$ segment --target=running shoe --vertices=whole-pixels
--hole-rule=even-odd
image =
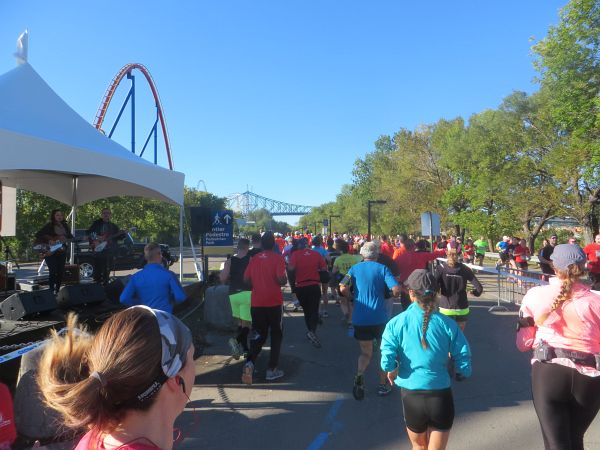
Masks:
[[[329,316],[327,311],[323,311],[321,315],[324,318],[328,318]]]
[[[361,373],[355,376],[355,377],[353,389],[353,395],[355,399],[359,401],[364,399],[364,377]]]
[[[281,370],[276,368],[274,369],[268,369],[266,373],[266,380],[268,381],[272,381],[280,378],[284,376],[284,372]]]
[[[299,301],[298,300],[294,300],[293,303],[293,312],[297,312],[302,309],[302,308]]]
[[[379,384],[377,390],[377,394],[380,396],[387,396],[392,390],[392,386],[386,383],[384,384]]]
[[[246,362],[243,368],[242,377],[242,383],[246,384],[247,385],[252,385],[253,379],[254,364],[250,361],[249,361],[247,362]]]
[[[235,338],[231,337],[228,341],[232,356],[235,360],[239,360],[242,353],[243,352],[239,343]]]
[[[317,348],[321,348],[322,346],[318,338],[314,332],[312,331],[308,331],[306,335],[308,339],[313,345],[313,346]]]

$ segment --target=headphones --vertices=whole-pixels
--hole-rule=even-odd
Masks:
[[[186,393],[186,388],[184,380],[181,376],[178,376],[177,379],[177,384],[181,386],[183,391],[185,395]]]

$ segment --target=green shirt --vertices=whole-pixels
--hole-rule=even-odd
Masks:
[[[488,242],[481,239],[479,239],[474,242],[474,245],[476,249],[476,253],[479,254],[485,254],[488,247]]]
[[[351,267],[356,264],[362,261],[362,257],[358,255],[352,255],[347,253],[339,256],[335,259],[333,266],[337,268],[338,272],[342,274],[342,275],[346,275]]]

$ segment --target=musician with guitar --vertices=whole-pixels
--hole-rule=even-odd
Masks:
[[[62,281],[67,254],[66,249],[66,245],[67,241],[73,238],[68,225],[61,210],[57,209],[52,209],[50,216],[50,221],[41,229],[36,234],[37,248],[42,249],[42,253],[49,272],[49,287],[56,295],[60,287]]]
[[[90,240],[91,247],[94,252],[94,266],[93,277],[95,282],[108,283],[110,271],[114,255],[115,241],[124,234],[117,225],[111,222],[112,214],[110,208],[104,208],[101,213],[101,218],[94,221],[86,233]]]

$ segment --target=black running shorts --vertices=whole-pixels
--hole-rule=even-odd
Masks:
[[[385,328],[385,324],[378,325],[367,325],[369,326],[354,325],[354,336],[356,340],[361,341],[371,341],[375,339],[380,341]]]
[[[450,388],[439,390],[410,390],[402,388],[401,393],[405,422],[408,429],[416,433],[424,433],[429,428],[440,431],[448,431],[452,428],[455,413],[452,392]]]

